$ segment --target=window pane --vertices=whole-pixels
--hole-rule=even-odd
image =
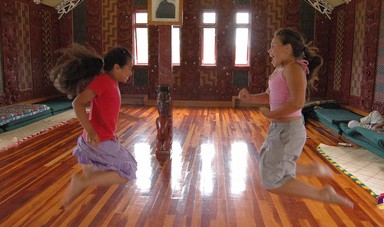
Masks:
[[[203,54],[203,58],[202,63],[212,65],[216,63],[215,60],[215,28],[204,28],[203,31],[203,51],[202,49]]]
[[[172,27],[172,47],[171,45],[172,51],[172,64],[176,65],[180,65],[180,28],[176,27]]]
[[[147,28],[136,28],[136,39],[137,37],[136,44],[136,63],[139,64],[148,64],[148,33]]]
[[[137,13],[135,14],[136,16],[136,24],[145,23],[146,25],[147,21],[147,13]]]
[[[244,12],[242,13],[236,13],[236,23],[239,24],[249,24],[249,13]]]
[[[212,12],[213,13],[203,13],[203,23],[206,24],[215,24],[216,22],[216,13]]]
[[[235,42],[236,47],[235,60],[235,65],[248,65],[248,28],[236,28],[236,44]]]

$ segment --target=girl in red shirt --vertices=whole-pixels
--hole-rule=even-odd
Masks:
[[[127,49],[120,47],[112,49],[102,58],[88,48],[75,44],[70,48],[64,49],[58,63],[50,72],[50,77],[57,89],[66,94],[71,98],[76,97],[72,103],[75,113],[83,128],[83,134],[78,138],[77,145],[72,154],[76,156],[83,169],[83,173],[79,176],[74,175],[63,200],[65,206],[69,205],[77,196],[89,186],[94,185],[105,185],[122,184],[128,181],[136,178],[137,163],[133,156],[122,146],[115,134],[121,102],[120,92],[118,82],[127,82],[132,74],[132,57],[130,53]],[[90,113],[86,113],[86,106],[90,105]]]

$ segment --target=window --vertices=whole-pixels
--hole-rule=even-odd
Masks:
[[[178,27],[172,26],[172,33],[171,31],[172,39],[171,43],[172,53],[172,65],[180,65],[180,27]]]
[[[134,64],[137,65],[147,65],[148,63],[148,39],[147,18],[147,13],[145,12],[139,12],[134,14],[134,54]]]
[[[249,49],[250,37],[250,28],[249,13],[247,12],[239,12],[237,13],[236,14],[236,24],[235,51],[235,66],[249,66],[249,62],[250,56],[249,52],[250,48]]]
[[[209,65],[213,66],[216,65],[216,13],[214,12],[207,12],[203,13],[203,21],[202,42],[201,51],[202,55],[202,65]]]

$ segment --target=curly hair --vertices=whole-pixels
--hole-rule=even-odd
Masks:
[[[56,65],[51,70],[49,74],[51,80],[56,89],[63,93],[66,93],[69,98],[73,98],[83,91],[83,90],[92,80],[96,76],[101,73],[104,67],[104,71],[108,72],[112,70],[115,64],[117,64],[121,67],[127,64],[132,58],[130,52],[126,49],[122,47],[117,47],[110,50],[103,59],[102,57],[97,54],[95,50],[89,47],[74,43],[71,47],[59,50],[60,56]]]

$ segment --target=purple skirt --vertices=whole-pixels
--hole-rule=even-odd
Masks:
[[[77,157],[80,164],[87,165],[92,165],[97,169],[107,171],[109,170],[118,172],[120,176],[126,179],[131,180],[136,178],[137,163],[133,156],[122,146],[118,140],[110,140],[101,142],[97,148],[91,146],[86,142],[82,136],[79,136],[77,143],[77,147],[73,150],[73,155]]]

